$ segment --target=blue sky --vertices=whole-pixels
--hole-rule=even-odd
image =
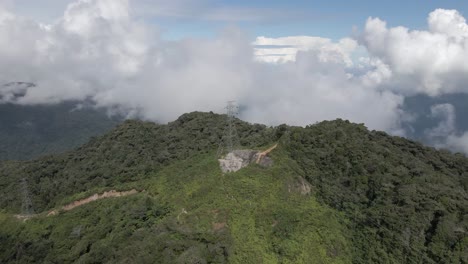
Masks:
[[[404,26],[413,29],[425,29],[427,17],[430,12],[438,8],[455,9],[464,15],[468,14],[468,1],[453,0],[443,1],[428,0],[424,1],[371,1],[367,0],[359,1],[340,1],[336,0],[320,1],[272,1],[258,0],[250,1],[243,0],[239,1],[195,1],[203,4],[203,8],[237,10],[258,14],[259,18],[241,19],[236,20],[232,18],[227,19],[211,20],[195,16],[188,18],[160,17],[153,17],[155,23],[159,24],[169,38],[179,38],[187,36],[211,36],[227,25],[237,25],[253,36],[263,36],[276,37],[296,35],[302,35],[319,36],[337,39],[348,36],[352,33],[353,27],[361,30],[368,17],[378,17],[388,22],[388,26]]]
[[[467,17],[468,11],[468,1],[462,0],[452,0],[438,1],[434,0],[416,1],[372,1],[368,0],[356,1],[331,0],[323,1],[314,1],[298,0],[294,1],[260,0],[217,1],[211,0],[130,0],[132,7],[146,20],[158,26],[164,33],[164,37],[170,39],[178,39],[186,37],[211,37],[228,25],[237,25],[253,37],[260,36],[277,37],[299,35],[320,36],[334,39],[338,39],[351,35],[354,26],[361,30],[368,16],[377,17],[388,22],[389,26],[397,26],[401,25],[413,29],[425,29],[427,15],[436,8],[455,9]],[[65,8],[72,0],[44,0],[40,1],[20,0],[0,0],[9,3],[14,7],[16,13],[35,18],[42,21],[49,22],[62,15]]]

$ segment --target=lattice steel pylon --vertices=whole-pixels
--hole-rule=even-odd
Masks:
[[[238,107],[235,101],[228,101],[226,108],[225,106],[226,112],[226,126],[218,149],[217,156],[219,157],[224,154],[232,151],[240,146],[240,143],[235,124],[235,120],[237,119],[238,113]]]
[[[29,215],[34,214],[34,211],[30,196],[29,191],[27,180],[24,178],[22,178],[21,181],[20,185],[21,187],[22,198],[21,213],[24,215]]]

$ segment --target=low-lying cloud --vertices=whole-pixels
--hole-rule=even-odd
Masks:
[[[456,124],[456,116],[455,107],[451,104],[445,103],[443,104],[436,104],[431,107],[431,112],[430,116],[438,120],[438,124],[432,128],[426,130],[425,132],[426,136],[433,145],[438,148],[444,148],[466,153],[468,153],[468,132],[462,132],[457,129]]]
[[[373,129],[385,130],[394,134],[405,135],[401,123],[409,118],[402,108],[405,96],[422,93],[434,96],[439,94],[466,91],[468,67],[462,58],[468,58],[468,30],[464,19],[458,12],[451,10],[436,10],[429,15],[429,29],[425,31],[412,31],[403,27],[389,28],[378,18],[369,18],[360,38],[344,38],[337,42],[321,37],[257,38],[253,44],[247,33],[237,28],[227,28],[212,39],[184,39],[176,41],[164,40],[155,26],[133,16],[132,7],[128,0],[81,0],[70,4],[60,19],[51,24],[42,24],[27,18],[18,16],[0,7],[0,83],[19,81],[37,84],[29,87],[18,87],[22,92],[18,95],[13,92],[11,85],[0,87],[0,103],[11,102],[19,104],[47,104],[70,100],[88,100],[99,106],[152,120],[163,122],[172,120],[183,113],[196,110],[221,112],[226,101],[235,99],[242,107],[241,117],[249,121],[271,124],[287,123],[297,125],[305,125],[326,119],[343,118],[362,123]]]
[[[300,51],[314,51],[323,54],[323,61],[333,60],[339,63],[343,63],[349,66],[353,66],[351,55],[356,49],[358,45],[356,41],[350,38],[344,38],[335,43],[331,39],[318,37],[304,36],[296,36],[276,38],[269,38],[260,36],[252,43],[255,47],[255,58],[259,61],[271,63],[282,63],[294,61],[296,60],[297,53]],[[336,56],[329,56],[333,54]]]

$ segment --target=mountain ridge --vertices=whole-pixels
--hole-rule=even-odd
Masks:
[[[46,220],[31,220],[20,230],[8,232],[0,228],[0,240],[29,246],[29,255],[38,256],[36,245],[21,237],[32,232],[33,226],[48,226],[53,229],[39,232],[43,237],[58,233],[56,239],[38,237],[36,243],[49,243],[50,254],[40,259],[55,257],[86,262],[97,256],[94,247],[104,250],[102,243],[119,248],[145,263],[159,262],[202,263],[259,263],[308,263],[307,258],[324,263],[466,263],[468,259],[468,212],[467,180],[468,160],[464,155],[441,151],[398,137],[392,137],[383,132],[370,131],[363,125],[342,120],[326,121],[303,128],[283,125],[274,128],[235,120],[242,147],[258,149],[269,147],[278,141],[278,147],[269,154],[274,161],[272,169],[253,164],[235,173],[222,174],[215,154],[226,123],[225,116],[211,113],[192,112],[184,115],[166,125],[128,120],[107,134],[93,139],[77,149],[64,154],[44,157],[34,161],[0,163],[0,190],[16,190],[18,179],[28,178],[33,206],[42,210],[54,208],[107,190],[146,189],[146,193],[119,200],[98,201]],[[104,229],[119,237],[125,234],[142,250],[140,255],[128,251],[132,244],[124,240],[114,241],[88,234],[78,241],[65,243],[72,249],[78,250],[73,256],[60,253],[54,245],[63,243],[66,235],[55,230],[73,230],[60,219],[83,223],[87,231]],[[21,209],[21,200],[17,193],[6,192],[0,199],[5,225],[10,226],[8,215]],[[124,222],[139,227],[130,232],[111,223],[105,204],[113,204]],[[124,255],[107,251],[99,257],[103,260],[123,261]],[[128,201],[142,205],[140,214],[126,214],[136,209]],[[7,260],[19,253],[0,252],[0,259]],[[90,244],[90,249],[79,254],[79,243]],[[306,184],[311,191],[301,193],[300,186]],[[97,215],[101,218],[96,226],[90,224]],[[160,242],[166,249],[151,243],[151,239]],[[147,230],[145,235],[135,232],[139,228]]]

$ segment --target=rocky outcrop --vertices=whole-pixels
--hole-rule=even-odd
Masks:
[[[289,184],[288,185],[288,191],[290,192],[294,192],[299,193],[302,195],[307,195],[311,193],[312,186],[311,185],[308,181],[301,177],[299,177]]]
[[[254,150],[234,150],[226,155],[225,157],[219,160],[221,170],[225,173],[231,172],[235,172],[247,166],[251,163],[256,163],[260,165],[265,167],[269,167],[273,164],[273,160],[265,155],[259,156],[262,152]]]
[[[255,156],[258,152],[259,151],[249,150],[234,150],[226,155],[223,159],[219,159],[220,168],[224,173],[231,172],[235,172],[248,165],[253,161],[254,161]]]

